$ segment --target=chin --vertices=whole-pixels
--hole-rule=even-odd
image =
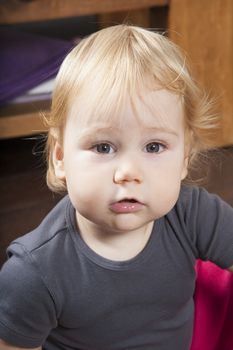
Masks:
[[[114,222],[111,227],[112,229],[123,233],[126,232],[137,230],[147,225],[149,223],[147,222],[137,221],[132,219],[128,216],[127,218],[126,216],[122,219],[121,217],[120,221],[118,218],[117,222]]]

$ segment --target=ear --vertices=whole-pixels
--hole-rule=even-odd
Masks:
[[[185,136],[185,140],[184,153],[183,168],[181,174],[181,180],[183,180],[187,177],[188,173],[189,164],[191,155],[192,144],[193,136],[194,138],[193,131],[191,130],[187,131],[186,129]]]
[[[181,180],[184,180],[186,177],[188,173],[188,166],[189,158],[187,155],[184,159],[182,172],[181,173]]]
[[[64,153],[62,147],[58,141],[56,139],[53,151],[53,157],[52,157],[54,169],[55,174],[58,179],[63,180],[65,179],[65,175],[64,160]]]

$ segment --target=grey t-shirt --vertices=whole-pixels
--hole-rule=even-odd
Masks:
[[[51,211],[38,228],[13,242],[8,249],[9,258],[0,272],[0,337],[12,344],[21,347],[36,347],[42,345],[45,350],[153,350],[189,350],[192,334],[194,310],[193,296],[195,288],[195,262],[197,258],[213,261],[221,267],[227,268],[233,265],[233,209],[216,196],[208,194],[205,190],[194,187],[183,187],[176,205],[165,217],[155,221],[152,234],[145,248],[134,258],[126,261],[118,262],[106,259],[98,255],[87,246],[80,236],[76,226],[74,209],[67,196]]]

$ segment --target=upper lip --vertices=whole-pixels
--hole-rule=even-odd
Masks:
[[[120,199],[115,202],[115,203],[122,202],[133,202],[131,203],[136,202],[143,204],[141,201],[135,198],[131,197],[126,197],[121,199]]]

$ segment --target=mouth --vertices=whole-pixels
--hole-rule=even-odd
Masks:
[[[123,214],[137,212],[143,209],[144,206],[145,205],[136,199],[132,198],[125,198],[123,199],[118,201],[111,204],[110,207],[111,211],[112,211],[119,214],[121,213]]]

